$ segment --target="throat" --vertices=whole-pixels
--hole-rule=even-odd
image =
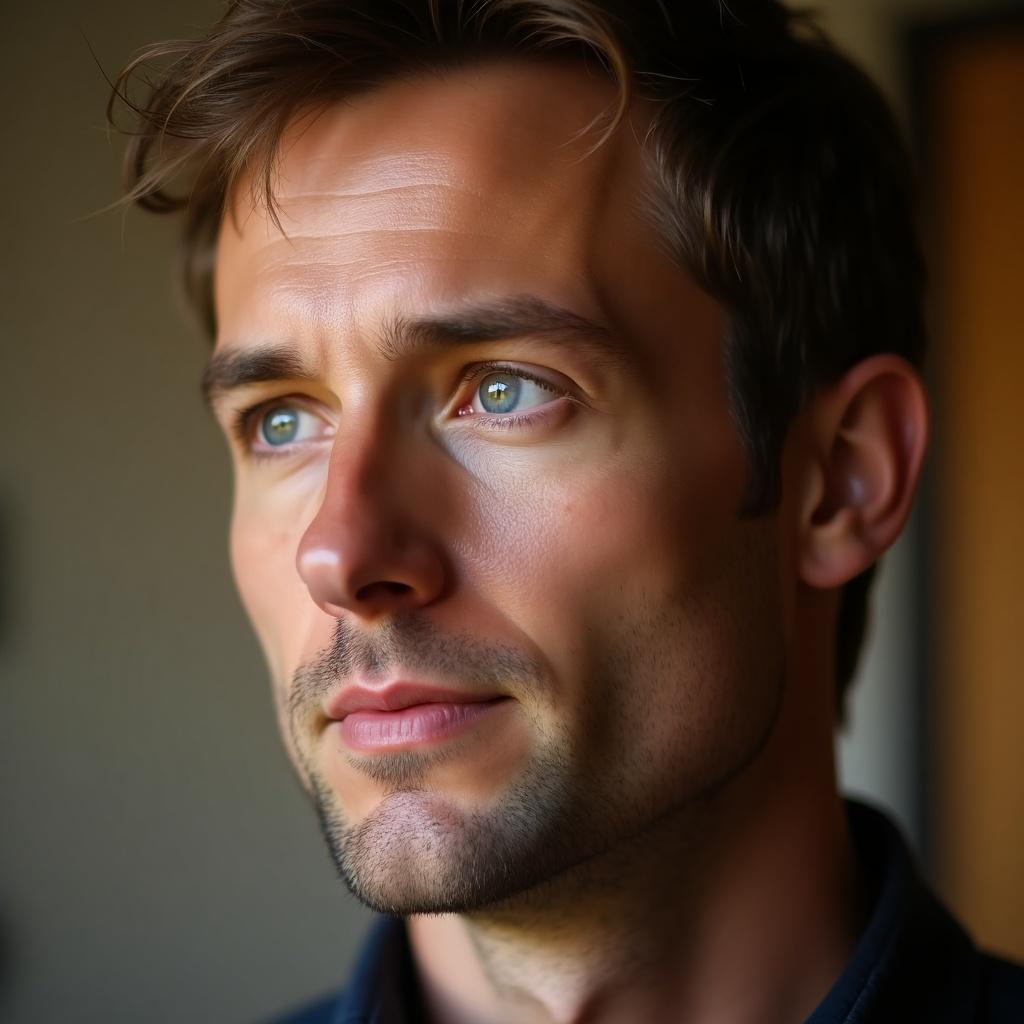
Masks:
[[[832,827],[793,837],[778,819],[758,835],[734,836],[735,844],[719,847],[716,831],[703,821],[698,845],[681,822],[667,822],[637,850],[619,849],[499,906],[468,915],[411,917],[408,930],[432,1024],[497,1024],[513,1020],[527,1024],[611,1024],[624,1020],[685,1020],[699,1024],[785,1024],[806,1019],[843,970],[867,916],[863,888],[845,832],[845,820],[838,799]]]

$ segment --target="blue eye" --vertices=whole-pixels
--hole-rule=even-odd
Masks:
[[[259,440],[270,446],[281,447],[299,441],[304,441],[323,435],[323,425],[321,419],[301,407],[285,405],[276,405],[269,408],[258,417]]]
[[[298,432],[299,423],[297,411],[292,409],[283,409],[279,408],[270,411],[263,416],[261,422],[261,435],[266,442],[271,445],[279,445],[293,441]]]
[[[498,414],[520,411],[542,405],[558,394],[555,390],[529,378],[509,371],[502,370],[487,374],[479,383],[476,397],[482,412]]]
[[[520,380],[509,374],[490,374],[481,384],[478,390],[483,408],[488,412],[499,413],[511,411],[515,407],[520,391]]]

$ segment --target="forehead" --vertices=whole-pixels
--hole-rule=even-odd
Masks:
[[[643,114],[639,107],[604,146],[594,145],[617,100],[613,83],[574,64],[521,63],[483,65],[402,80],[296,119],[282,139],[275,187],[282,232],[262,205],[251,203],[251,180],[238,183],[217,246],[216,295],[222,338],[259,329],[268,316],[336,324],[369,315],[403,312],[409,304],[427,307],[494,292],[536,294],[597,317],[604,292],[621,288],[632,277],[649,284],[642,265],[659,261],[653,231],[639,212],[646,177],[639,143]]]

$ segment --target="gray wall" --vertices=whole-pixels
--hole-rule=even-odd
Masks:
[[[191,31],[217,16],[218,3],[140,4],[122,0],[19,5],[6,12],[3,185],[5,227],[2,283],[3,447],[0,504],[4,566],[0,640],[3,837],[0,847],[0,918],[10,953],[1,1018],[14,1022],[250,1021],[338,981],[347,965],[363,916],[335,880],[314,823],[277,743],[263,666],[230,584],[224,543],[230,488],[226,453],[196,394],[205,348],[175,312],[168,262],[174,227],[134,213],[90,215],[116,198],[120,144],[104,132],[105,84],[88,48],[111,73],[143,42]]]
[[[133,213],[92,215],[115,199],[119,144],[104,133],[105,85],[88,47],[111,73],[143,42],[193,32],[217,15],[217,3],[140,4],[121,0],[67,0],[58,4],[9,4],[2,38],[4,151],[1,166],[5,231],[0,316],[4,382],[0,476],[0,655],[3,839],[0,845],[0,929],[8,953],[0,1013],[10,1023],[252,1021],[342,979],[365,918],[333,876],[313,821],[277,743],[264,671],[230,584],[224,544],[230,487],[226,455],[195,390],[206,349],[175,311],[168,262],[174,226]],[[853,715],[854,731],[842,762],[851,784],[874,791],[909,818],[909,767],[898,757],[913,721],[900,697],[907,630],[888,612]],[[899,5],[848,1],[823,5],[844,36],[891,87],[896,80],[890,24]],[[897,558],[886,572],[883,601],[900,614],[911,606],[907,564]]]

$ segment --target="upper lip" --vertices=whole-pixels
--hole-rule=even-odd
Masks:
[[[324,709],[329,719],[340,720],[352,712],[368,710],[383,711],[393,711],[420,704],[447,702],[456,703],[468,703],[492,700],[505,695],[496,693],[482,693],[418,684],[400,682],[377,688],[372,688],[356,685],[345,686],[331,696]]]

